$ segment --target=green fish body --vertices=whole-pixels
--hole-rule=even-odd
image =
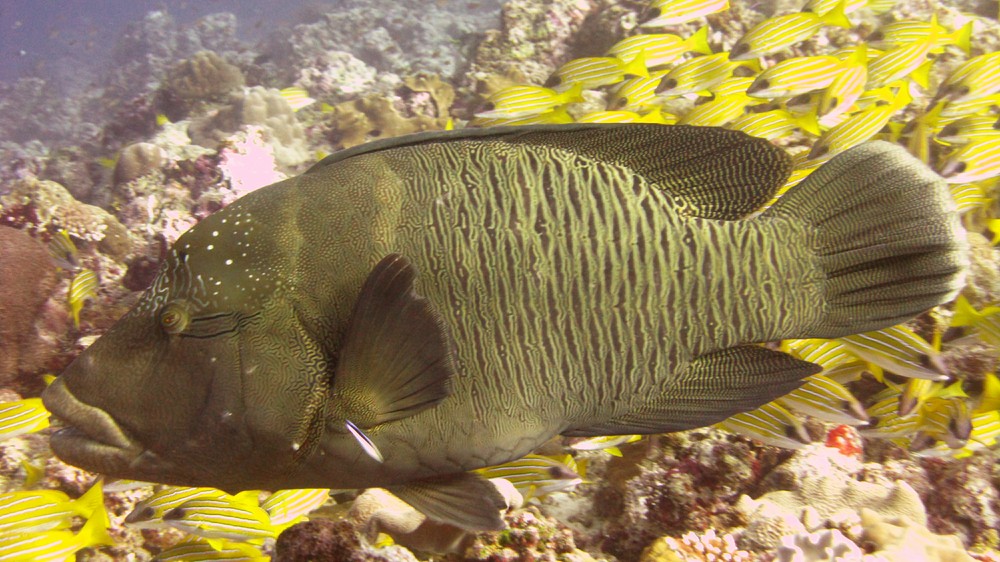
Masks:
[[[790,172],[784,151],[742,133],[713,128],[630,124],[499,128],[416,135],[365,145],[330,156],[302,175],[259,190],[200,222],[174,244],[157,278],[132,310],[78,358],[44,394],[45,405],[69,426],[52,437],[53,450],[67,462],[119,477],[233,491],[246,489],[386,487],[433,518],[471,529],[500,528],[499,496],[485,480],[466,471],[519,459],[552,437],[660,433],[706,426],[776,399],[820,367],[753,344],[785,338],[834,337],[891,326],[953,297],[964,282],[964,238],[943,180],[897,146],[871,142],[837,156],[753,219]]]

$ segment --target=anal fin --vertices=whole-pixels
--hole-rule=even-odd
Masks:
[[[365,428],[411,416],[438,403],[451,393],[450,383],[454,370],[449,333],[445,325],[428,300],[414,292],[413,284],[418,272],[406,257],[392,253],[381,260],[370,273],[363,285],[353,311],[339,358],[333,383],[334,396],[343,409],[343,416],[358,428]]]
[[[664,393],[639,410],[592,426],[570,429],[562,434],[568,436],[587,436],[666,433],[708,426],[741,412],[753,410],[799,387],[806,377],[821,371],[820,365],[797,359],[787,354],[754,345],[743,345],[717,351],[697,357],[685,370],[679,373]]]
[[[433,520],[471,531],[482,531],[503,530],[506,525],[499,513],[507,507],[503,497],[493,484],[484,478],[474,473],[459,473],[449,475],[432,477],[403,485],[385,488],[392,493]]]

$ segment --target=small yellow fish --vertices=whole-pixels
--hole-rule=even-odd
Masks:
[[[629,76],[649,77],[645,62],[644,55],[641,53],[629,62],[624,62],[614,57],[585,57],[572,60],[564,64],[552,74],[546,83],[548,87],[562,91],[570,88],[577,84],[583,89],[591,89],[620,82]]]
[[[19,462],[25,474],[25,479],[21,487],[24,489],[30,488],[37,484],[45,475],[45,465],[44,461],[38,462],[30,462],[26,459]]]
[[[635,442],[641,440],[643,436],[639,435],[619,435],[617,436],[602,436],[587,438],[571,444],[570,448],[580,451],[590,451],[597,450],[604,451],[616,457],[622,457],[622,453],[618,446]]]
[[[1000,177],[1000,133],[986,137],[977,139],[962,146],[949,155],[947,159],[940,168],[940,174],[950,183],[969,183]]]
[[[661,79],[666,75],[668,71],[653,71],[647,78],[639,77],[625,79],[611,95],[608,102],[608,109],[612,111],[640,109],[654,105],[657,99],[655,91]]]
[[[995,115],[970,115],[951,122],[940,129],[934,136],[939,141],[950,144],[965,144],[973,140],[1000,135],[1000,121]]]
[[[786,59],[760,73],[745,92],[751,97],[768,99],[783,98],[795,96],[824,88],[830,85],[838,74],[842,71],[843,65],[842,61],[832,56],[814,56]]]
[[[893,102],[887,103],[881,103],[854,114],[825,132],[816,142],[807,155],[809,161],[825,160],[851,147],[871,138],[881,130],[897,112],[910,103],[912,98],[906,90],[900,90]]]
[[[990,345],[1000,348],[1000,306],[987,306],[980,310],[976,310],[964,296],[960,295],[955,302],[955,312],[950,325],[957,327],[972,327],[980,339]]]
[[[72,314],[75,328],[79,328],[79,314],[85,302],[96,297],[99,283],[96,273],[89,269],[84,268],[74,275],[70,283],[68,291],[68,303]]]
[[[526,125],[541,124],[561,124],[572,123],[573,119],[565,107],[558,107],[550,111],[541,114],[512,118],[489,118],[491,119],[477,118],[473,119],[472,124],[477,127]]]
[[[957,212],[962,215],[979,210],[985,211],[992,203],[992,199],[987,194],[986,188],[981,183],[969,183],[965,184],[950,184],[950,189],[951,195],[957,206]],[[993,239],[997,241],[997,236]]]
[[[304,88],[298,87],[289,87],[283,89],[279,92],[281,96],[291,108],[293,112],[296,112],[303,108],[308,106],[315,102],[316,100],[310,97],[308,93]]]
[[[268,513],[253,503],[233,500],[234,496],[226,498],[201,498],[189,500],[163,514],[164,523],[180,530],[208,539],[225,539],[243,541],[256,539],[275,538],[281,528],[271,524]]]
[[[930,35],[932,25],[937,25],[936,22],[930,22],[914,20],[907,20],[892,23],[881,27],[866,38],[867,43],[879,49],[890,49],[922,40]],[[970,19],[966,24],[951,32],[940,24],[936,30],[937,40],[931,49],[932,53],[942,53],[947,45],[955,45],[968,55],[970,51],[970,40],[973,27],[973,23]]]
[[[924,88],[928,88],[927,73],[931,62],[926,59],[938,39],[936,17],[932,21],[930,34],[914,42],[897,47],[883,53],[870,62],[868,66],[868,81],[865,88],[871,89],[886,85],[913,74],[913,79]],[[925,69],[918,73],[916,69],[921,68]]]
[[[855,425],[862,425],[868,423],[868,415],[861,404],[847,388],[833,379],[817,374],[806,378],[803,385],[782,397],[778,399],[779,403],[789,409],[813,416],[824,421],[840,424]]]
[[[959,459],[966,458],[980,450],[995,448],[997,444],[997,439],[1000,435],[1000,411],[994,410],[975,414],[970,419],[972,428],[967,441],[963,447],[957,450],[949,447],[947,443],[939,443],[933,448],[917,451],[916,455],[920,457],[953,457]]]
[[[819,119],[819,124],[825,127],[832,127],[841,121],[843,116],[847,113],[864,92],[867,81],[867,69],[868,59],[866,46],[862,44],[856,48],[843,61],[841,67],[827,87],[821,92],[816,112]]]
[[[575,83],[567,90],[560,92],[545,87],[526,85],[519,85],[507,87],[497,91],[488,97],[486,107],[474,115],[480,118],[513,118],[539,114],[549,111],[558,106],[584,101],[582,94],[583,88],[581,83]]]
[[[15,401],[0,403],[0,442],[9,439],[22,435],[39,431],[48,427],[50,414],[44,407],[40,398],[29,398]]]
[[[811,12],[821,16],[826,14],[838,7],[842,6],[844,13],[849,14],[863,8],[870,3],[870,0],[809,0],[802,9],[803,12]]]
[[[155,115],[155,122],[158,127],[162,127],[166,125],[171,123],[169,119],[165,114],[159,113]]]
[[[743,115],[747,106],[756,100],[749,99],[743,92],[726,96],[719,96],[712,100],[696,106],[680,118],[679,124],[699,126],[723,126]],[[743,78],[737,80],[749,80]]]
[[[108,516],[104,510],[99,510],[91,517],[77,534],[62,530],[11,534],[0,536],[0,561],[9,562],[63,561],[71,558],[73,554],[82,549],[97,545],[113,545],[114,541],[108,534],[106,530],[109,524]]]
[[[946,99],[952,102],[968,102],[991,96],[1000,92],[1000,51],[995,51],[974,57],[960,64],[939,86],[934,100]]]
[[[49,253],[56,265],[61,268],[70,271],[77,271],[80,267],[79,254],[77,248],[71,239],[69,233],[64,229],[60,229],[52,238],[48,246]]]
[[[161,520],[164,513],[192,499],[211,498],[222,498],[227,496],[226,492],[213,488],[201,487],[197,488],[191,487],[165,486],[148,497],[137,503],[133,509],[124,520],[125,525],[141,529],[154,529],[168,527]]]
[[[644,55],[646,67],[651,69],[672,64],[682,55],[687,52],[694,52],[707,55],[712,53],[707,39],[709,30],[708,26],[703,26],[686,39],[674,34],[646,34],[634,35],[621,40],[609,49],[608,54],[624,61],[634,60],[640,53]]]
[[[920,420],[918,424],[918,435],[913,438],[914,444],[910,447],[918,450],[926,448],[938,441],[944,442],[950,449],[960,449],[965,446],[972,432],[972,417],[964,398],[933,398],[928,400],[920,410]]]
[[[899,416],[897,411],[898,401],[898,391],[885,396],[881,393],[875,397],[879,400],[867,409],[869,417],[869,425],[858,429],[862,436],[889,439],[905,438],[913,434],[918,430],[919,416],[912,415],[905,417]]]
[[[269,495],[259,506],[268,513],[272,525],[281,526],[289,523],[301,521],[309,513],[320,507],[330,500],[330,489],[290,489],[288,490],[280,490]]]
[[[92,518],[96,512],[105,510],[101,483],[99,479],[86,493],[76,499],[71,499],[63,492],[56,490],[19,491],[0,494],[0,535],[15,533],[23,533],[70,528],[73,517]]]
[[[787,410],[775,402],[771,402],[755,410],[734,415],[717,424],[719,428],[748,437],[769,445],[785,448],[796,449],[801,448],[810,442],[809,438],[801,422]]]
[[[631,111],[618,110],[614,111],[597,111],[586,114],[577,119],[577,122],[586,123],[646,123],[673,124],[677,122],[676,116],[664,113],[658,110],[653,110],[645,114],[641,114]]]
[[[571,455],[564,455],[557,457],[529,454],[523,458],[500,465],[479,469],[475,471],[488,479],[503,478],[512,484],[522,495],[526,501],[532,498],[539,498],[554,492],[571,490],[583,482],[583,475],[579,473],[580,469]]]
[[[650,5],[651,9],[656,11],[655,17],[640,24],[643,27],[657,27],[678,25],[709,15],[727,10],[730,8],[728,0],[653,0]]]
[[[117,153],[113,158],[102,157],[97,159],[97,163],[101,166],[107,169],[112,170],[116,167],[118,159]]]
[[[815,35],[822,26],[829,25],[850,29],[851,24],[844,14],[843,5],[839,5],[822,16],[809,12],[801,12],[779,16],[767,19],[753,27],[736,42],[730,50],[730,59],[735,60],[748,60],[779,51]]]
[[[656,91],[658,95],[674,97],[694,93],[705,92],[718,85],[731,76],[734,70],[744,63],[730,61],[728,53],[723,52],[717,54],[698,57],[685,61],[676,66],[665,75]]]
[[[272,558],[266,555],[258,548],[250,544],[224,540],[207,540],[197,537],[185,539],[185,540],[160,552],[153,560],[153,562],[205,562],[216,561],[239,562],[269,562]]]
[[[900,416],[907,416],[919,409],[929,400],[933,398],[969,398],[963,389],[961,380],[946,386],[943,382],[924,379],[911,379],[907,381],[899,398],[898,412]]]
[[[940,351],[910,329],[902,325],[897,325],[886,329],[843,337],[839,339],[850,351],[869,362],[874,375],[880,378],[879,369],[884,369],[901,376],[939,381],[948,379],[948,371],[941,357]]]
[[[851,352],[843,343],[833,340],[811,339],[799,339],[782,341],[782,350],[803,360],[818,364],[823,368],[822,375],[842,384],[859,379],[862,373],[866,371],[867,366],[863,360]]]

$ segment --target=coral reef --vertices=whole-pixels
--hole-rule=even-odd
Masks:
[[[160,104],[167,116],[173,119],[183,118],[194,102],[202,101],[221,100],[229,93],[244,86],[244,78],[240,69],[224,60],[217,54],[211,51],[200,51],[190,58],[178,63],[170,69],[160,89]]]
[[[0,225],[0,314],[4,320],[0,324],[0,379],[0,386],[10,387],[20,371],[37,368],[37,358],[25,348],[34,348],[36,337],[35,323],[39,310],[48,299],[56,282],[55,268],[50,259],[46,247],[24,232],[10,227]]]
[[[124,148],[120,154],[114,170],[114,183],[119,184],[131,181],[160,168],[165,162],[165,152],[157,145],[143,142],[130,145]]]
[[[377,548],[366,542],[352,524],[347,521],[334,521],[320,519],[299,524],[283,532],[278,538],[275,549],[274,562],[416,562],[417,558],[407,550],[398,546]]]

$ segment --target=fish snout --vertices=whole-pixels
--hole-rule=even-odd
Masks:
[[[119,475],[143,450],[106,411],[80,401],[65,384],[65,377],[58,377],[42,394],[43,405],[55,417],[63,422],[64,427],[56,431],[51,438],[51,448],[56,455],[66,462],[96,472]]]

